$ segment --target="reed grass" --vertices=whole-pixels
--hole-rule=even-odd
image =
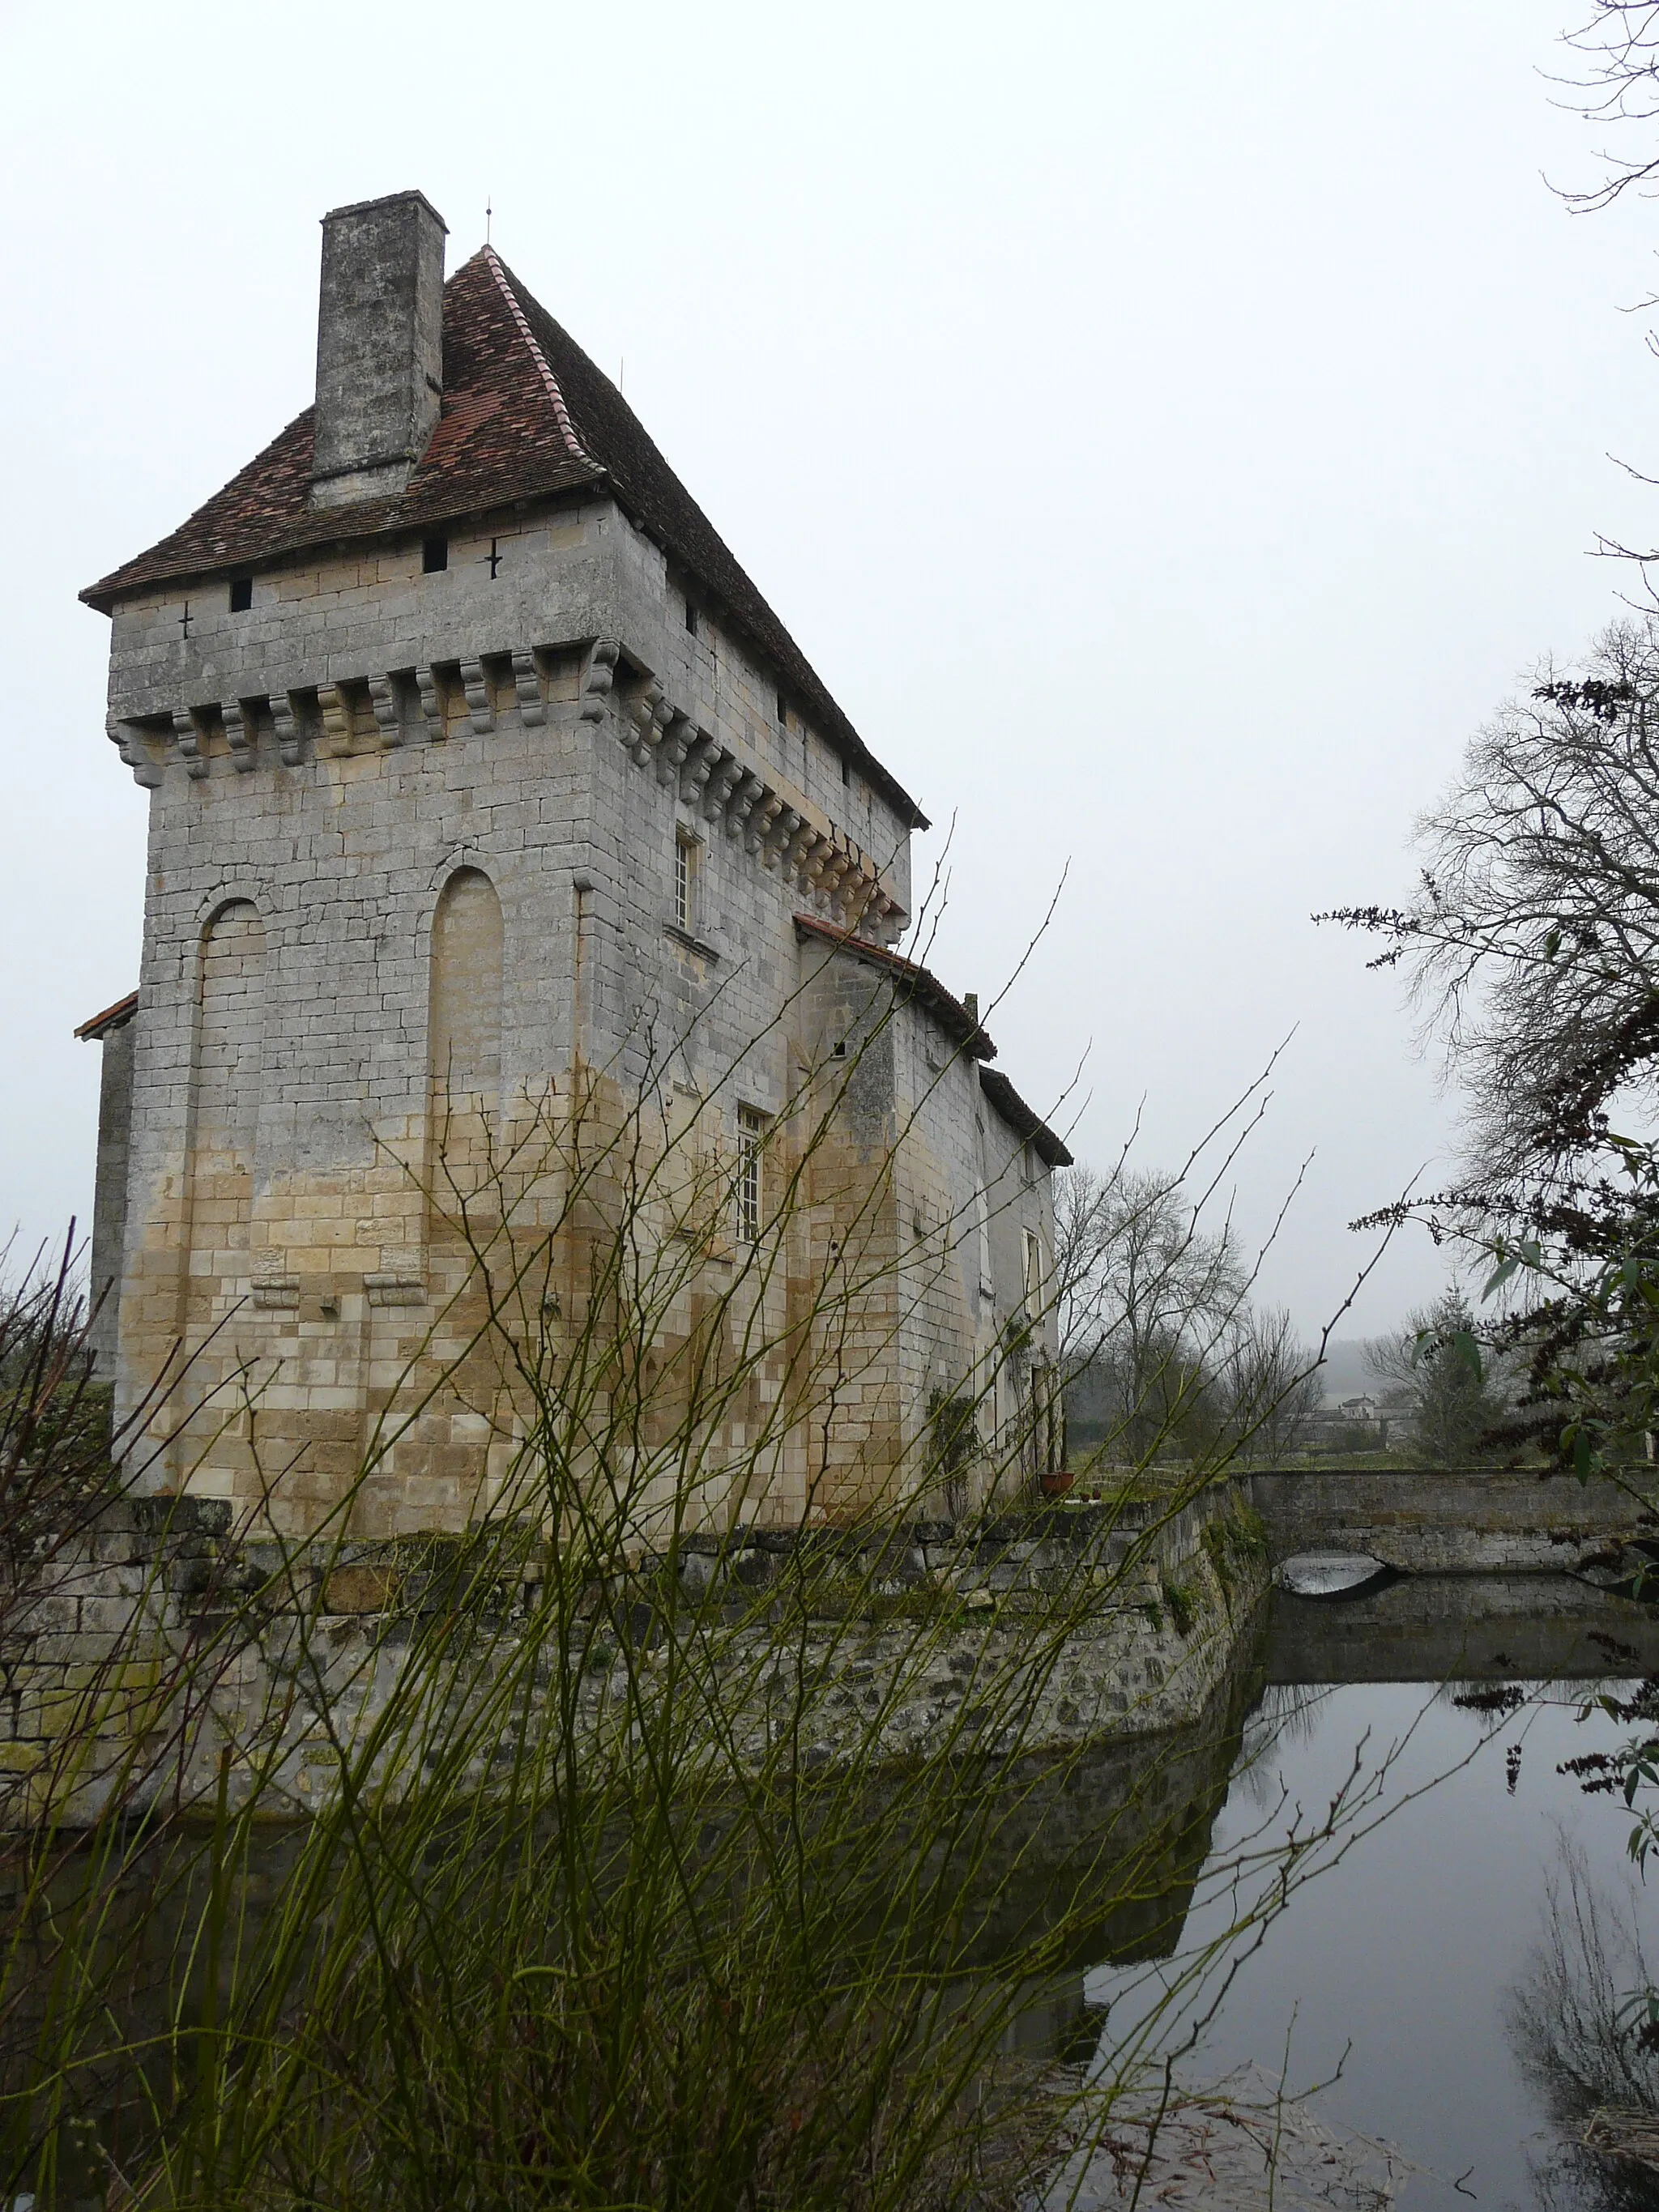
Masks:
[[[762,1585],[746,1587],[707,1541],[762,1511],[787,1439],[830,1425],[870,1364],[875,1293],[904,1313],[971,1224],[939,1224],[927,1252],[886,1250],[861,1188],[838,1193],[841,1253],[806,1311],[781,1294],[787,1241],[823,1192],[834,1103],[807,1085],[791,1110],[804,1133],[775,1178],[767,1229],[710,1288],[708,1225],[730,1201],[733,1164],[695,1135],[654,1127],[665,1054],[654,1054],[630,1097],[595,1079],[525,1111],[504,1136],[458,1127],[438,1151],[428,1198],[465,1272],[445,1322],[453,1349],[422,1401],[411,1381],[321,1526],[241,1549],[194,1639],[165,1641],[149,1716],[88,1826],[65,1830],[40,1794],[13,1805],[0,1959],[0,2197],[37,2206],[416,2212],[531,2206],[862,2212],[1018,2203],[1056,2153],[1107,2124],[1112,2079],[1056,2075],[1048,2051],[1021,2051],[1020,2016],[1127,1917],[1141,1930],[1178,1911],[1226,1759],[1196,1790],[1170,1784],[1186,1747],[1145,1735],[1113,1802],[1060,1854],[1051,1836],[1097,1752],[1042,1732],[1044,1702],[1082,1644],[1146,1602],[1163,1534],[1225,1462],[1115,1475],[1099,1541],[1053,1551],[1024,1589],[988,1592],[979,1547],[988,1519],[1043,1534],[1070,1511],[1036,1499],[1040,1404],[988,1439],[981,1414],[999,1378],[979,1365],[941,1394],[956,1411],[879,1503],[825,1529],[812,1514]],[[469,1527],[394,1554],[386,1608],[347,1640],[325,1602],[331,1574],[361,1557],[358,1516],[422,1402],[483,1383],[501,1449]],[[74,1494],[125,1495],[176,1442],[149,1407],[110,1455],[67,1418],[16,1464],[54,1464]],[[896,1569],[892,1533],[961,1485],[969,1431],[985,1505],[956,1522],[957,1554],[924,1576]],[[60,1294],[36,1367],[60,1410],[86,1385],[84,1321]],[[1209,1547],[1224,1607],[1247,1582],[1249,1530]],[[273,1686],[258,1712],[228,1703],[225,1686],[257,1656]],[[109,1722],[95,1695],[63,1745],[66,1774]],[[247,1361],[224,1419],[257,1407],[263,1379]],[[703,1315],[666,1368],[662,1352],[695,1290]],[[1168,1584],[1182,1636],[1198,1621],[1198,1593]],[[295,1745],[302,1741],[313,1805],[295,1819]],[[741,1407],[744,1442],[712,1441]]]

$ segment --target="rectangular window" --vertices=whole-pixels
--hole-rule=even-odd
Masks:
[[[744,1107],[738,1109],[738,1171],[737,1185],[737,1234],[740,1242],[752,1243],[759,1240],[763,1219],[763,1148],[770,1118],[757,1109]]]
[[[685,604],[685,629],[691,635],[696,636],[698,633],[698,618],[696,606],[688,599]]]
[[[1024,1231],[1024,1291],[1028,1312],[1034,1316],[1041,1310],[1043,1286],[1041,1243],[1036,1231],[1028,1230]]]
[[[447,571],[448,564],[448,541],[447,536],[434,536],[424,538],[422,545],[422,573],[431,574]]]
[[[699,849],[696,841],[686,833],[677,833],[675,847],[674,919],[678,927],[689,934],[694,933],[697,919],[697,884]]]
[[[778,693],[776,702],[777,719],[781,726],[787,730],[788,726],[788,712],[787,702],[782,692]]]
[[[250,611],[252,605],[252,576],[244,576],[231,579],[228,589],[228,611],[234,613]]]

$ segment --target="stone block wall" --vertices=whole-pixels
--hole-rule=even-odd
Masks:
[[[134,1033],[133,1017],[130,1013],[102,1032],[99,1039],[101,1055],[94,1219],[89,1264],[89,1290],[96,1304],[88,1341],[101,1382],[113,1380],[118,1347],[120,1291],[125,1237],[131,1129]]]
[[[586,1316],[597,1245],[642,1176],[651,1237],[681,1237],[659,1164],[674,1149],[726,1212],[697,1230],[698,1260],[662,1316],[664,1389],[710,1326],[787,1346],[823,1300],[827,1266],[845,1261],[848,1205],[820,1160],[807,1215],[776,1226],[775,1261],[736,1250],[728,1187],[747,1131],[766,1128],[765,1174],[787,1182],[804,1140],[793,1107],[814,1070],[796,912],[890,936],[909,902],[908,823],[885,793],[823,742],[717,609],[699,605],[616,505],[586,496],[453,531],[447,568],[428,574],[418,538],[311,552],[259,570],[243,608],[220,586],[135,592],[116,609],[111,660],[111,734],[152,797],[144,956],[134,1039],[116,1374],[123,1414],[169,1374],[140,1464],[153,1487],[225,1499],[240,1522],[299,1534],[350,1501],[354,1534],[461,1527],[487,1506],[522,1443],[527,1415],[510,1345],[484,1350],[492,1320],[475,1261],[481,1235],[509,1279],[542,1243],[543,1316]],[[823,1364],[779,1354],[708,1437],[698,1512],[742,1515],[758,1481],[780,1522],[867,1506],[924,1449],[928,1396],[971,1370],[984,1334],[961,1266],[902,1243],[899,1214],[921,1207],[945,1243],[975,1202],[977,1100],[969,1063],[935,1079],[921,1014],[902,1009],[885,1115],[897,1173],[854,1135],[844,1154],[881,1200],[870,1249],[893,1310],[863,1310],[830,1442],[812,1437]],[[575,1127],[617,1149],[608,1200],[591,1173],[572,1212]],[[693,905],[680,912],[674,872],[679,847],[696,854]]]
[[[397,1710],[388,1744],[362,1775],[397,1794],[419,1787],[426,1752],[463,1744],[477,1788],[538,1735],[569,1670],[581,1737],[617,1753],[623,1679],[616,1649],[588,1632],[566,1648],[532,1626],[546,1554],[532,1531],[499,1532],[487,1552],[432,1538],[295,1547],[233,1536],[228,1507],[211,1500],[121,1501],[58,1543],[0,1628],[6,1664],[0,1704],[0,1826],[52,1817],[72,1825],[156,1802],[210,1806],[228,1746],[229,1793],[280,1820],[317,1810],[340,1784],[339,1746],[362,1747]],[[1195,1720],[1229,1674],[1266,1587],[1266,1559],[1240,1515],[1237,1487],[1219,1483],[1166,1521],[1064,1507],[991,1525],[972,1539],[945,1523],[910,1523],[848,1535],[752,1529],[685,1540],[671,1557],[641,1559],[635,1605],[612,1608],[636,1623],[637,1662],[648,1676],[672,1634],[684,1669],[708,1669],[711,1702],[732,1723],[739,1757],[758,1762],[786,1705],[811,1723],[800,1752],[808,1770],[853,1758],[867,1765],[943,1748],[1034,1752],[1157,1734]],[[784,1574],[795,1545],[819,1547],[812,1564],[844,1571],[857,1612],[786,1639],[744,1622]],[[696,1623],[712,1604],[726,1625],[708,1636]]]
[[[1408,1574],[1565,1572],[1578,1570],[1629,1539],[1659,1531],[1659,1519],[1638,1494],[1609,1480],[1581,1484],[1572,1477],[1519,1470],[1310,1470],[1257,1471],[1247,1478],[1276,1559],[1324,1550],[1364,1553]]]

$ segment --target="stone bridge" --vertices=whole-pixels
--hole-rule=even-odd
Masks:
[[[1613,1558],[1620,1544],[1636,1536],[1659,1538],[1659,1515],[1615,1482],[1516,1471],[1259,1471],[1243,1478],[1265,1525],[1274,1564],[1299,1554],[1334,1552],[1363,1554],[1406,1573],[1504,1574],[1572,1571]]]

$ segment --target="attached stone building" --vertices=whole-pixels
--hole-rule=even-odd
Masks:
[[[769,1242],[781,1256],[766,1279],[782,1331],[848,1261],[849,1232],[870,1271],[831,1418],[725,1407],[714,1455],[774,1424],[764,1494],[699,1509],[781,1522],[842,1514],[893,1493],[925,1463],[942,1403],[977,1396],[983,1452],[961,1480],[981,1492],[1011,1457],[1030,1475],[1055,1451],[1043,1407],[1053,1170],[1066,1152],[1000,1075],[975,1008],[892,950],[911,918],[909,836],[925,818],[853,727],[614,387],[487,246],[444,282],[444,224],[416,192],[325,218],[316,402],[178,531],[82,594],[112,619],[108,733],[150,801],[145,930],[137,993],[82,1027],[106,1053],[94,1273],[108,1291],[98,1332],[123,1410],[149,1403],[148,1482],[231,1498],[249,1517],[302,1529],[331,1510],[373,1458],[352,1510],[362,1534],[458,1526],[483,1509],[524,1427],[513,1387],[481,1381],[467,1287],[481,1221],[516,1254],[543,1237],[546,1326],[569,1328],[592,1274],[595,1208],[572,1201],[573,1115],[635,1146],[647,1122],[695,1154],[727,1199],[701,1219],[678,1301],[650,1326],[671,1339]]]

